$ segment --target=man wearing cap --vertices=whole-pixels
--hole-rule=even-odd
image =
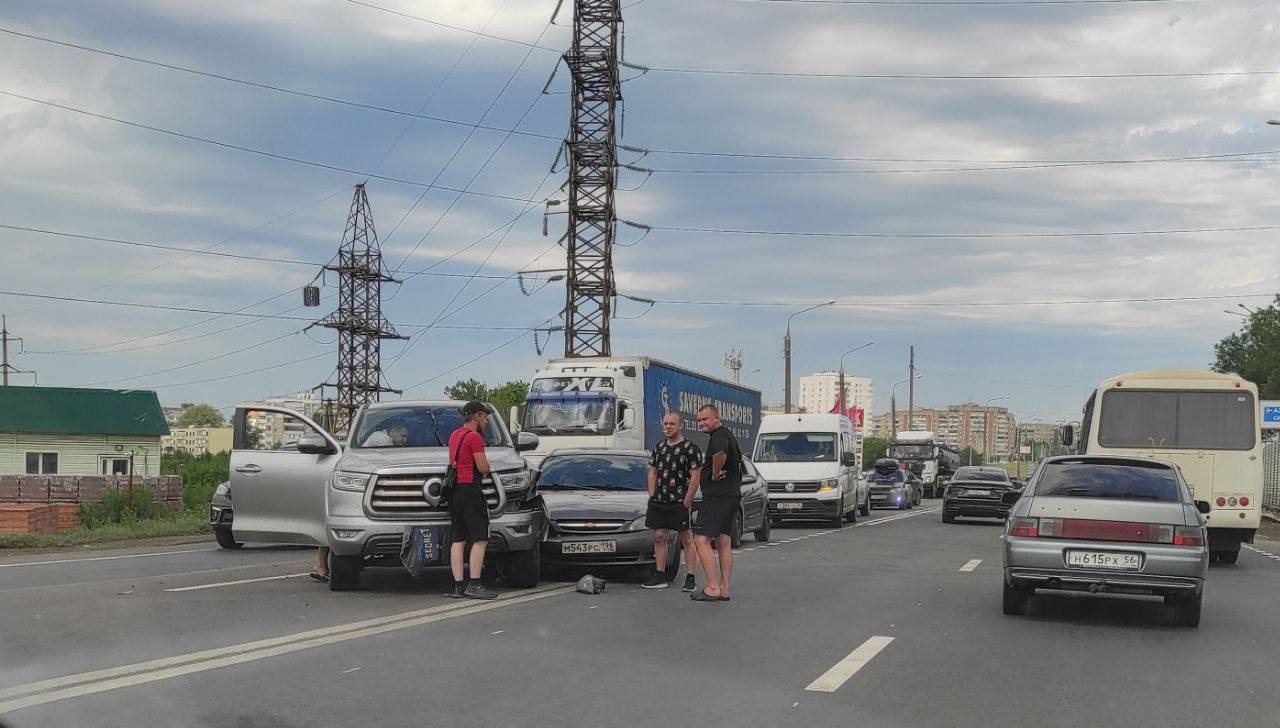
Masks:
[[[489,518],[487,504],[479,482],[491,470],[484,451],[484,440],[481,433],[487,424],[488,411],[484,404],[472,400],[463,407],[463,425],[453,432],[449,440],[450,463],[455,468],[457,479],[450,505],[451,521],[451,539],[450,562],[454,583],[450,596],[456,598],[494,599],[497,595],[484,587],[481,578],[489,534]],[[470,580],[466,581],[467,551],[469,545]]]

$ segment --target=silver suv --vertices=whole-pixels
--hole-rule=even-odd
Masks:
[[[439,498],[447,463],[449,435],[462,423],[462,401],[403,401],[372,404],[359,413],[344,444],[311,420],[292,410],[267,405],[237,408],[227,507],[215,515],[217,528],[230,529],[229,543],[262,542],[327,545],[331,548],[330,588],[334,590],[358,589],[360,572],[366,566],[400,566],[401,539],[407,525],[429,527],[439,547],[440,565],[447,565],[450,514]],[[482,481],[491,517],[489,556],[509,585],[528,588],[537,584],[540,567],[539,543],[546,529],[545,509],[531,482],[529,467],[521,453],[537,447],[537,435],[522,433],[514,442],[500,416],[490,406],[491,414],[483,434],[494,475]]]

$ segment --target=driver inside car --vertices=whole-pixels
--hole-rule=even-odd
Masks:
[[[401,447],[405,445],[408,439],[409,429],[405,423],[397,420],[386,423],[382,429],[375,431],[368,436],[361,447],[373,448],[378,447]]]

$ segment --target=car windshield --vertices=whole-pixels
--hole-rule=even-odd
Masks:
[[[602,455],[568,455],[547,458],[538,479],[538,488],[544,490],[611,490],[646,491],[649,465],[648,459],[634,456]]]
[[[463,417],[460,406],[443,405],[439,406],[411,406],[367,409],[354,429],[353,446],[362,449],[378,449],[428,447],[447,447],[451,434],[462,425]],[[481,431],[486,447],[508,447],[505,434],[492,417]]]
[[[570,433],[608,435],[613,433],[616,421],[615,400],[612,396],[598,396],[578,398],[546,397],[531,397],[526,404],[523,430],[541,435],[553,435]]]
[[[959,468],[951,479],[954,481],[975,481],[1010,482],[1009,475],[1004,471],[969,469],[971,468]]]
[[[1081,497],[1178,502],[1180,498],[1179,484],[1174,470],[1164,464],[1135,461],[1107,461],[1092,459],[1078,459],[1044,464],[1035,488],[1035,496]]]
[[[933,452],[933,446],[926,444],[896,444],[889,447],[889,456],[898,459],[911,459],[928,458],[932,456]]]
[[[757,462],[827,462],[834,461],[836,456],[836,435],[832,433],[815,433],[794,432],[790,433],[761,433],[753,459]]]

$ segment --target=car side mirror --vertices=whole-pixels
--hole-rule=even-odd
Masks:
[[[1211,506],[1209,502],[1201,500],[1196,500],[1195,505],[1198,512],[1202,514],[1209,514],[1211,511]]]
[[[757,480],[756,476],[752,475],[744,475],[741,479],[741,485],[747,485],[756,484]]]
[[[537,449],[540,443],[540,438],[536,433],[522,431],[517,434],[515,449],[519,452],[527,452]]]
[[[855,467],[857,464],[856,455],[852,453],[843,453],[841,460],[841,465],[848,467]]]
[[[305,435],[297,441],[297,451],[302,454],[325,455],[333,454],[337,451],[326,439],[318,435]]]
[[[1062,432],[1062,443],[1064,447],[1069,447],[1073,446],[1075,438],[1074,426],[1068,424],[1063,427]]]
[[[1003,494],[1001,500],[1002,500],[1002,504],[1011,506],[1017,503],[1017,502],[1021,497],[1021,491],[1011,491]]]

